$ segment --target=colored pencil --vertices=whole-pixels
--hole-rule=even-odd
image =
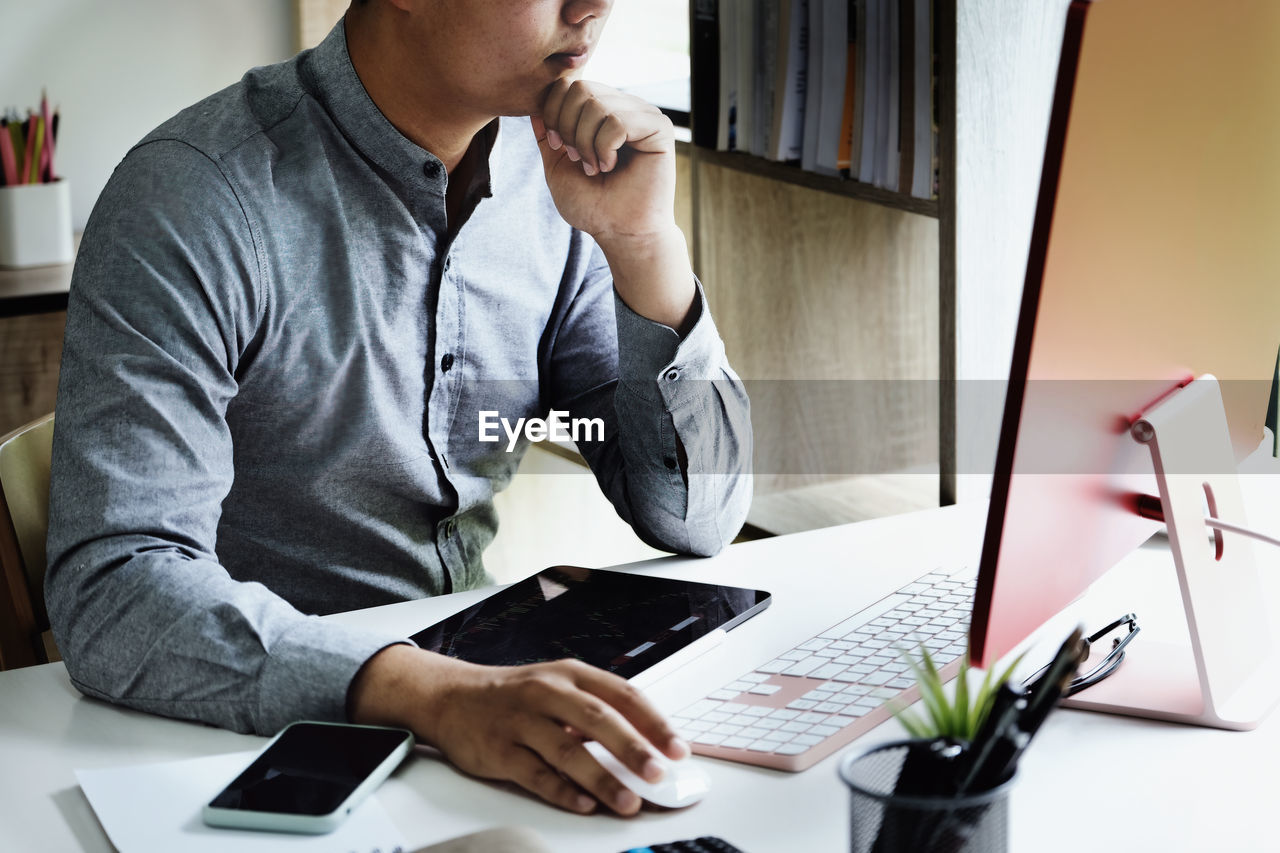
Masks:
[[[35,116],[33,120],[34,124],[34,141],[29,140],[28,153],[31,161],[29,177],[29,184],[41,183],[40,168],[43,151],[43,142],[45,134],[45,126],[43,117]]]
[[[0,169],[3,175],[4,186],[15,186],[18,182],[17,169],[12,140],[9,130],[9,121],[5,119],[0,122]]]
[[[33,145],[35,134],[35,125],[36,119],[34,113],[29,113],[25,126],[25,130],[22,134],[23,138],[22,168],[20,174],[20,183],[27,183],[31,174],[32,166]]]

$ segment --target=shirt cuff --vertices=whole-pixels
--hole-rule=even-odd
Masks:
[[[272,733],[297,720],[347,722],[347,696],[350,685],[361,668],[371,657],[388,646],[408,642],[404,637],[356,629],[310,616],[289,629],[273,644],[261,678],[256,728],[262,733]]]
[[[725,350],[707,306],[703,285],[695,278],[697,319],[682,340],[674,329],[643,317],[631,310],[614,291],[617,322],[620,383],[630,391],[651,402],[664,402],[669,409],[676,409],[700,396],[694,380],[724,379]]]

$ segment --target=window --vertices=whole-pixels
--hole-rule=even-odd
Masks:
[[[687,126],[689,110],[689,0],[617,0],[594,56],[584,72],[586,78],[603,82],[641,97],[660,107],[679,125]]]

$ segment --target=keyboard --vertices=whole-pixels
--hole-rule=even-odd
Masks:
[[[803,771],[890,717],[894,708],[920,698],[912,675],[900,649],[917,656],[919,645],[926,647],[945,679],[956,675],[965,652],[976,571],[970,567],[946,569],[938,568],[708,694],[672,716],[672,722],[697,754],[789,771]]]

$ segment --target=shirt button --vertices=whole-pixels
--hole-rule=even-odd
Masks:
[[[664,460],[664,464],[667,469],[672,470],[676,470],[678,466],[677,460],[672,457],[666,457]]]
[[[446,353],[442,358],[440,363],[441,371],[447,373],[452,368],[455,359],[452,353]]]
[[[678,369],[673,368],[668,371],[665,375],[665,379],[670,382],[674,382],[679,378],[680,374]]]
[[[427,161],[423,167],[424,175],[430,179],[435,179],[439,177],[441,166],[437,161]]]

